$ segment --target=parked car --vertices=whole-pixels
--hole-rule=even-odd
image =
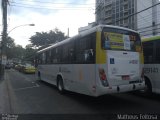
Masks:
[[[11,69],[11,64],[7,63],[5,66],[5,69]]]
[[[24,65],[20,64],[16,64],[18,65],[15,65],[15,69],[19,71],[22,71],[22,66]]]
[[[36,72],[36,68],[32,65],[27,63],[26,64],[22,66],[21,71],[24,73],[35,73]]]

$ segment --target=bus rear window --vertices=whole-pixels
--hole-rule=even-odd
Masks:
[[[141,42],[139,34],[137,33],[125,30],[112,28],[104,28],[102,32],[102,48],[106,50],[118,50],[133,51],[137,51],[135,52],[141,51]]]

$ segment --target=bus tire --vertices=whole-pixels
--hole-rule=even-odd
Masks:
[[[145,78],[145,94],[147,95],[151,95],[152,93],[152,86],[150,81],[147,77],[143,77]]]
[[[62,78],[58,76],[57,79],[57,86],[58,90],[61,94],[65,92],[64,88],[63,79]]]

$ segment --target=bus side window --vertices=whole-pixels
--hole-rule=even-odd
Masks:
[[[84,51],[84,56],[85,62],[90,63],[92,63],[94,60],[93,53],[93,49],[89,49]]]
[[[158,40],[156,41],[155,42],[155,53],[156,51],[155,57],[155,61],[156,63],[160,63],[160,49],[159,51],[160,47],[160,41]]]
[[[92,33],[84,37],[78,37],[75,42],[74,55],[75,55],[74,58],[76,63],[84,63],[82,64],[86,63],[88,64],[96,62],[95,61],[95,53],[94,55],[95,48],[96,42],[95,44],[96,40],[96,34],[94,33]]]
[[[42,64],[45,64],[46,62],[46,53],[44,53],[46,52],[42,53]]]
[[[154,61],[154,56],[153,51],[154,53],[153,49],[154,47],[153,46],[153,42],[146,42],[148,43],[143,43],[144,59],[145,57],[144,61],[145,65],[147,63],[153,63]]]
[[[74,60],[74,49],[72,47],[69,51],[70,58],[69,56],[70,60],[71,64]]]

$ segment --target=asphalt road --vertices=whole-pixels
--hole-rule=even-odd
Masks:
[[[7,79],[9,88],[9,95],[11,103],[11,113],[16,114],[155,114],[159,115],[160,113],[160,95],[153,94],[153,95],[148,97],[143,95],[139,93],[138,94],[134,93],[127,93],[110,95],[106,95],[96,98],[84,95],[68,92],[63,95],[58,92],[56,87],[47,83],[36,80],[35,75],[31,74],[24,74],[12,69],[10,70],[6,70]]]

